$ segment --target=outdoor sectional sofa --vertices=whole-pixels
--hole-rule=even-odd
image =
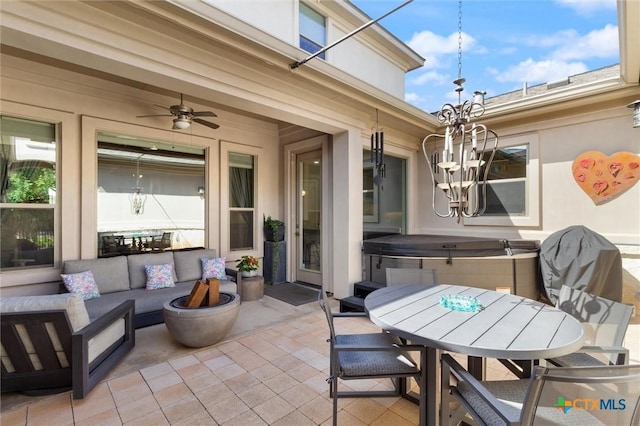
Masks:
[[[201,258],[216,258],[216,251],[212,249],[191,250],[162,252],[119,256],[86,260],[70,260],[64,262],[63,273],[70,274],[91,270],[101,296],[85,301],[85,306],[91,319],[100,317],[126,300],[135,300],[134,328],[139,328],[164,322],[163,315],[163,304],[176,298],[189,294],[196,281],[202,278]],[[146,290],[146,282],[145,265],[159,265],[173,263],[175,287]],[[237,271],[226,268],[227,279],[220,281],[220,291],[237,293],[240,286],[241,275]]]

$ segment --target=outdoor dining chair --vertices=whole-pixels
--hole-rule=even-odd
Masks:
[[[326,315],[330,333],[330,376],[327,380],[330,386],[329,391],[333,401],[333,424],[337,426],[337,399],[343,397],[382,397],[401,396],[411,399],[406,392],[406,379],[414,376],[420,388],[419,404],[421,425],[426,425],[426,390],[427,380],[426,369],[420,367],[426,365],[426,347],[418,345],[405,345],[396,337],[386,332],[354,334],[336,334],[334,324],[334,318],[366,317],[366,313],[362,312],[333,313],[324,287],[319,294],[319,303]],[[338,391],[339,380],[378,379],[388,378],[393,380],[394,390],[344,391]],[[418,352],[420,356],[420,364],[416,363],[412,358],[409,352]]]
[[[386,282],[387,286],[407,284],[438,284],[438,278],[437,269],[406,268],[386,268]]]
[[[546,360],[553,365],[569,367],[574,366],[594,366],[606,364],[615,365],[627,364],[629,359],[629,350],[623,346],[623,343],[633,310],[632,306],[602,298],[565,285],[561,287],[557,307],[571,315],[584,325],[586,338],[584,346],[576,352],[565,356]]]
[[[610,365],[620,365],[627,364],[629,359],[629,350],[623,346],[623,343],[633,310],[633,306],[609,300],[568,286],[563,285],[558,296],[557,308],[566,312],[582,323],[585,330],[585,345],[576,352],[563,356],[546,360],[549,365],[567,367]],[[538,360],[528,361],[498,360],[520,378],[530,377],[531,366],[538,363]]]
[[[536,366],[530,379],[498,381],[478,381],[449,354],[443,354],[441,359],[442,409],[442,424],[457,424],[462,421],[469,422],[469,414],[478,425],[530,425],[535,424],[558,425],[638,425],[640,421],[640,365],[601,366],[593,367],[548,367]],[[460,404],[453,414],[451,408],[456,402]]]

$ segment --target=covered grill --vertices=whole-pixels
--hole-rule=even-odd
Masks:
[[[620,302],[622,298],[622,261],[620,252],[616,246],[599,234],[583,226],[571,226],[553,234],[543,241],[540,250],[540,265],[544,290],[550,301],[555,304],[557,302],[560,289],[564,285],[611,300]]]

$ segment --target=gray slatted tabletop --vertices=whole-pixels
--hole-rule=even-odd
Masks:
[[[568,314],[554,307],[523,297],[484,289],[454,285],[441,284],[432,286],[420,285],[405,285],[386,287],[370,293],[365,300],[365,308],[371,321],[385,330],[418,344],[422,344],[431,349],[428,356],[428,374],[430,382],[427,395],[429,409],[428,425],[437,424],[437,384],[439,364],[436,350],[445,350],[476,357],[498,358],[524,360],[557,357],[574,352],[583,345],[584,333],[582,325]],[[439,302],[440,296],[447,294],[461,294],[475,297],[479,300],[482,307],[478,312],[465,312],[452,310],[442,307]]]

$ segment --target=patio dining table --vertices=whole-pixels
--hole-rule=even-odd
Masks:
[[[520,296],[478,288],[456,285],[440,284],[436,285],[402,285],[385,287],[369,294],[365,299],[365,308],[371,321],[386,330],[415,344],[421,344],[427,346],[427,374],[429,382],[425,390],[427,398],[427,425],[436,425],[439,417],[438,380],[439,366],[438,351],[445,350],[475,357],[520,360],[544,359],[565,355],[576,351],[583,345],[584,331],[582,325],[568,314],[552,306]],[[447,308],[440,303],[440,296],[457,294],[474,297],[481,305],[477,311],[464,311]]]

